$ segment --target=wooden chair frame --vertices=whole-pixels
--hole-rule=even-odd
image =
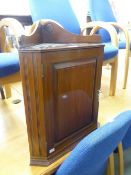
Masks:
[[[111,38],[112,44],[113,45],[118,48],[118,40],[117,33],[114,28],[110,27],[112,26],[107,24],[108,23],[100,22],[88,22],[90,23],[86,23],[81,29],[81,33],[84,35],[85,30],[89,28],[93,28],[92,29],[90,33],[90,35],[94,34],[101,28],[103,28],[109,32]],[[117,56],[103,62],[103,65],[110,64],[111,66],[111,71],[110,86],[109,94],[110,96],[114,96],[116,91],[117,74],[118,64],[118,54]]]

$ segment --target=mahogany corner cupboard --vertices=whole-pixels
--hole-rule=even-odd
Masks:
[[[88,44],[84,43],[66,44],[58,44],[48,43],[46,44],[42,44],[26,47],[19,50],[20,58],[20,64],[25,108],[30,154],[30,165],[48,165],[60,157],[66,152],[71,150],[81,139],[92,131],[97,128],[97,122],[99,99],[99,93],[101,78],[103,51],[103,45],[99,44]]]

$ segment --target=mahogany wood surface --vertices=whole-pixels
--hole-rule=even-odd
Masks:
[[[21,47],[28,45],[35,45],[41,43],[100,43],[101,41],[101,37],[98,35],[87,35],[89,36],[78,35],[71,33],[67,31],[59,25],[54,22],[50,21],[43,21],[38,23],[37,23],[32,26],[33,30],[32,35],[28,36],[23,35],[20,39],[20,43]]]
[[[65,31],[66,35],[70,34],[70,38],[63,37],[63,44],[62,41],[62,35],[58,29],[59,36],[56,31],[54,32],[51,40],[51,33],[49,36],[49,43],[47,43],[46,37],[48,37],[43,31],[44,25],[39,25],[39,28],[33,36],[28,38],[23,36],[21,40],[22,47],[19,51],[20,57],[20,64],[24,98],[26,117],[29,144],[31,161],[30,160],[31,165],[48,165],[73,148],[79,140],[92,131],[97,128],[97,121],[99,101],[99,94],[101,75],[103,52],[103,45],[91,43],[91,37],[80,36],[69,33]],[[99,36],[94,36],[93,41],[100,42]],[[60,31],[64,34],[64,28]],[[51,41],[55,42],[56,39],[56,43],[51,43]],[[90,42],[85,43],[86,40]],[[83,43],[81,42],[83,37]],[[68,42],[71,41],[71,44]]]

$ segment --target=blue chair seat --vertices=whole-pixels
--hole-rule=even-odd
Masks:
[[[18,53],[0,53],[0,78],[8,76],[15,73],[19,72],[20,69],[19,64],[19,57]]]
[[[129,127],[127,132],[122,142],[123,146],[124,151],[125,150],[129,148],[131,148],[131,124],[130,127]]]
[[[125,49],[126,47],[126,43],[123,39],[123,41],[119,41],[119,49]],[[131,41],[130,43],[130,50],[131,48]]]
[[[62,164],[58,169],[55,174],[56,175],[104,175],[106,170],[107,162],[109,155],[115,150],[117,146],[122,140],[125,135],[131,124],[131,112],[130,110],[122,113],[118,115],[115,119],[103,126],[97,129],[91,133],[82,140],[79,143],[74,149],[69,156]]]
[[[118,48],[112,45],[110,44],[112,43],[103,43],[105,44],[104,51],[104,60],[107,60],[116,56],[117,56],[118,52]]]

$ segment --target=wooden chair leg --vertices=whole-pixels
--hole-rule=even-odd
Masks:
[[[2,99],[5,99],[5,96],[4,91],[2,86],[0,86],[0,91]]]
[[[109,157],[108,162],[107,175],[115,175],[114,164],[114,154],[112,153]]]
[[[118,146],[118,153],[119,167],[119,175],[124,175],[124,162],[123,149],[122,144],[121,142]]]
[[[128,76],[129,62],[129,51],[130,50],[126,49],[126,53],[125,64],[124,77],[123,85],[123,89],[126,89],[127,81]]]
[[[9,84],[4,86],[6,98],[12,97],[11,96],[11,88]]]
[[[123,89],[127,88],[126,87],[128,75],[129,64],[130,50],[130,38],[129,31],[127,30],[123,30],[124,35],[125,35],[126,46],[125,53],[126,51],[125,55],[126,53],[125,61],[125,65],[124,76]]]
[[[109,94],[110,96],[114,96],[115,94],[116,88],[117,74],[118,63],[118,59],[116,57],[115,60],[111,65],[112,66],[111,70],[111,74],[110,85],[110,89]]]

